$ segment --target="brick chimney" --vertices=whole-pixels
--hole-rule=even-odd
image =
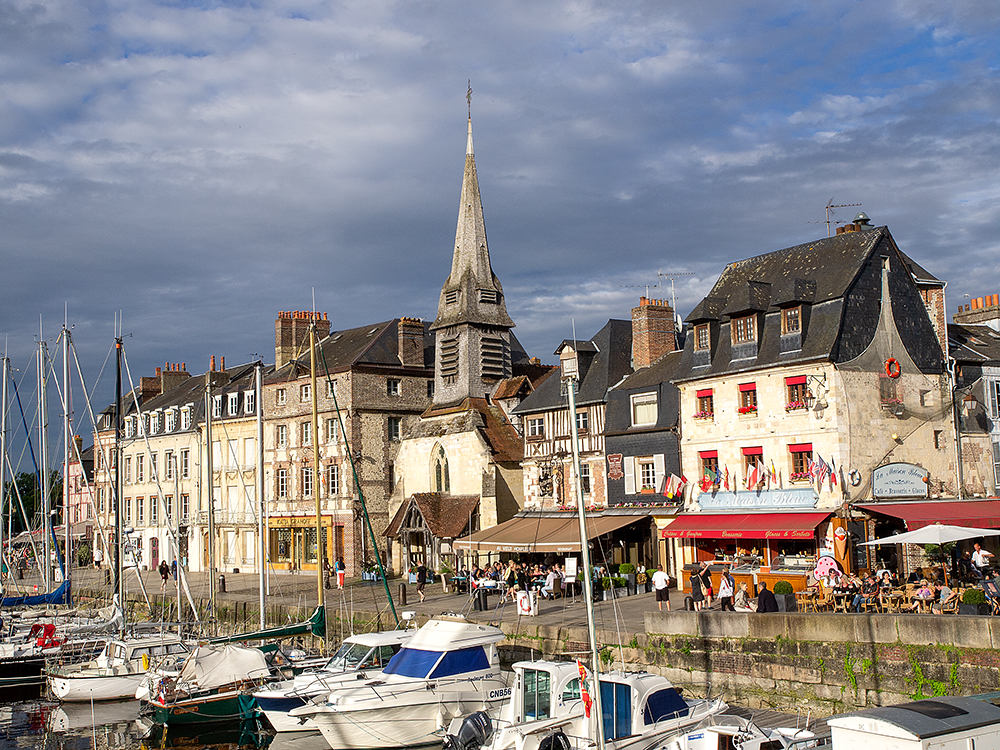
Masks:
[[[191,376],[186,370],[185,363],[172,363],[166,362],[161,375],[161,392],[165,393],[175,388],[185,382]]]
[[[958,311],[953,317],[953,322],[958,324],[975,325],[985,325],[1000,332],[1000,294],[994,294],[983,297],[970,299],[970,303],[963,306],[959,305]]]
[[[210,362],[210,367],[209,371],[205,373],[205,378],[206,384],[210,384],[214,386],[224,385],[229,382],[228,372],[227,374],[224,370],[216,370],[216,355],[211,355]]]
[[[310,324],[315,320],[317,331],[317,339],[320,340],[328,336],[330,331],[330,323],[326,313],[316,313],[300,311],[279,312],[275,325],[275,368],[279,369],[289,362],[305,353],[308,345],[308,341]]]
[[[637,370],[648,367],[665,354],[675,349],[675,334],[673,308],[664,300],[658,300],[641,297],[639,306],[632,309],[632,350],[633,368]]]
[[[159,367],[156,367],[154,377],[140,377],[139,388],[139,398],[140,404],[145,404],[149,401],[157,396],[161,393],[161,371]]]
[[[419,318],[401,317],[398,322],[398,350],[400,362],[404,367],[424,367],[424,327],[422,322]]]

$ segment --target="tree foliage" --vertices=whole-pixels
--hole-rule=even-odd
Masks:
[[[40,528],[42,524],[41,507],[41,489],[38,482],[38,475],[33,472],[19,472],[6,486],[7,507],[4,520],[6,524],[6,513],[10,513],[12,517],[11,529],[14,535],[28,529],[21,511],[22,504],[30,524],[30,528]],[[62,487],[62,477],[58,471],[50,470],[49,510],[61,511]],[[60,523],[59,514],[53,517],[53,523]]]

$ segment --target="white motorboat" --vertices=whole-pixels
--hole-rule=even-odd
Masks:
[[[51,691],[58,699],[69,702],[80,701],[100,701],[134,699],[137,688],[152,666],[181,661],[191,651],[176,634],[165,634],[156,636],[124,640],[110,640],[97,659],[81,664],[56,668],[49,671],[48,680]]]
[[[360,686],[332,691],[325,699],[291,710],[290,716],[312,719],[331,747],[340,750],[364,748],[391,748],[441,743],[443,730],[454,719],[480,710],[495,715],[511,691],[501,676],[496,644],[506,637],[500,628],[471,622],[460,616],[446,615],[432,619],[417,631],[385,668],[380,679],[369,681]]]
[[[351,636],[345,639],[335,654],[319,669],[300,673],[292,679],[272,684],[254,693],[257,704],[276,732],[317,730],[313,721],[289,716],[289,711],[307,704],[315,698],[326,695],[340,688],[357,686],[359,680],[370,680],[379,679],[384,668],[405,642],[414,634],[415,630],[393,630]]]
[[[534,750],[552,745],[554,734],[560,739],[557,747],[592,747],[596,732],[596,711],[589,711],[581,690],[580,666],[575,662],[557,662],[541,660],[515,663],[511,698],[503,707],[495,722],[489,722],[479,716],[453,722],[449,730],[448,746],[460,750]],[[685,732],[728,709],[722,700],[685,700],[666,677],[645,672],[608,671],[600,674],[601,700],[605,746],[617,750],[638,750],[652,747],[673,735]]]
[[[660,745],[656,750],[803,750],[830,745],[830,736],[820,736],[806,728],[781,727],[765,730],[752,721],[738,716],[724,714],[713,718],[703,726],[684,734],[679,735]]]

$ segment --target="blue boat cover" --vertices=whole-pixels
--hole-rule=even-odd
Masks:
[[[0,601],[0,606],[4,607],[27,606],[49,604],[66,604],[70,602],[70,581],[64,581],[55,591],[44,594],[25,596],[19,596],[3,597]]]

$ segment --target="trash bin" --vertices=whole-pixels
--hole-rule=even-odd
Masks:
[[[399,583],[399,590],[398,601],[401,606],[406,606],[406,583]]]
[[[693,597],[687,596],[684,600],[684,611],[694,611],[694,604]]]
[[[219,593],[226,593],[226,579],[224,574],[219,574]]]

